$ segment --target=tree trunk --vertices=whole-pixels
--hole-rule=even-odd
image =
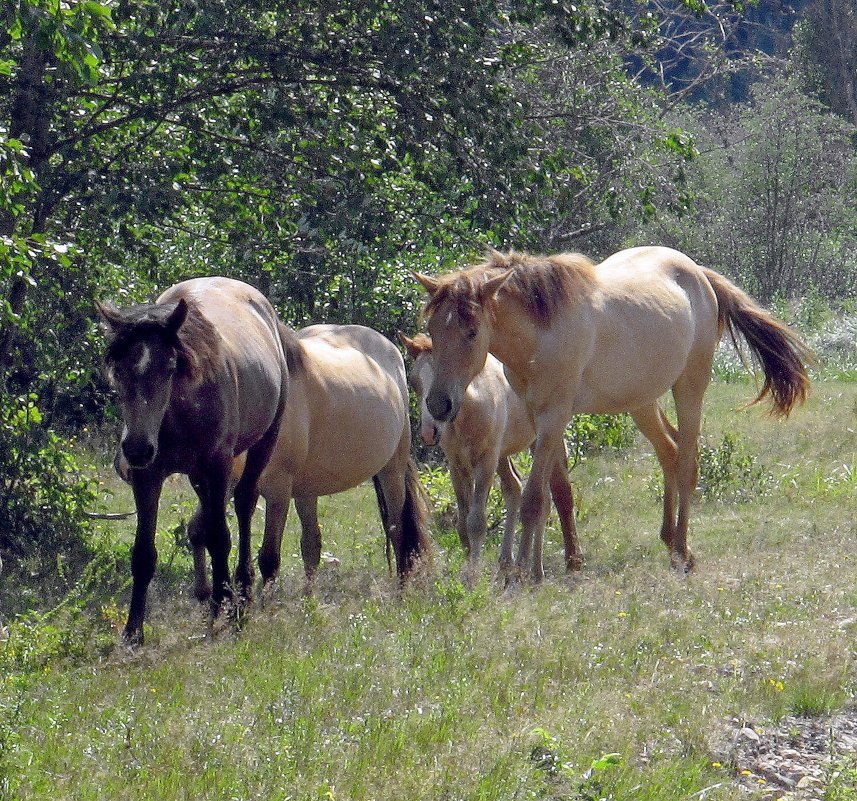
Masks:
[[[48,62],[48,53],[31,42],[22,57],[13,97],[9,129],[10,137],[23,141],[28,153],[28,165],[38,181],[50,154],[50,123],[51,93],[44,80]],[[0,214],[0,233],[11,236],[16,234],[26,236],[42,232],[43,222],[39,218],[35,204],[28,213],[17,218],[10,213]],[[19,329],[13,318],[0,324],[0,393],[5,393],[7,376],[12,364],[13,345]],[[28,276],[19,274],[13,277],[9,285],[4,288],[9,309],[15,317],[22,313],[29,287]]]

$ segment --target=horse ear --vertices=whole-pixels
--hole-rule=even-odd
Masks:
[[[103,303],[97,300],[94,305],[103,324],[106,328],[112,331],[116,331],[124,325],[124,321],[118,308],[109,303]]]
[[[433,296],[439,288],[439,282],[435,279],[423,274],[416,272],[412,272],[413,277],[419,282],[428,293],[428,294]]]
[[[401,331],[397,331],[397,335],[400,341],[412,359],[416,359],[420,352],[416,345],[416,342],[402,333]]]
[[[186,319],[188,311],[188,305],[185,299],[181,298],[176,305],[175,309],[168,315],[166,322],[166,329],[170,334],[175,335]]]
[[[509,269],[497,276],[488,280],[480,286],[480,299],[483,303],[494,298],[498,291],[514,272],[514,269]]]

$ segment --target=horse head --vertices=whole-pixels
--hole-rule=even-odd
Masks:
[[[181,350],[178,334],[188,315],[188,304],[183,298],[173,304],[147,304],[121,309],[108,304],[96,303],[97,310],[108,332],[109,342],[106,357],[107,377],[119,396],[124,425],[121,440],[121,452],[129,467],[139,470],[151,466],[157,455],[159,433],[169,405]]]
[[[408,382],[419,399],[420,411],[420,437],[426,445],[433,446],[438,443],[442,424],[435,419],[428,409],[426,402],[427,389],[433,384],[434,372],[432,353],[432,343],[430,338],[423,334],[417,334],[414,338],[410,338],[398,331],[399,338],[411,358],[413,363],[408,375]]]
[[[425,399],[426,407],[433,418],[441,423],[454,420],[459,410],[468,386],[484,367],[488,352],[491,335],[491,307],[498,291],[513,272],[509,270],[492,276],[484,272],[464,271],[435,279],[415,273],[415,277],[431,296],[425,310],[425,314],[432,343],[432,362],[434,373]]]

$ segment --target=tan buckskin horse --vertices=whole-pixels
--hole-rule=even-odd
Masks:
[[[510,457],[530,446],[536,434],[523,401],[510,386],[500,362],[489,352],[483,368],[467,386],[457,415],[450,422],[439,422],[433,417],[426,404],[426,396],[434,380],[431,339],[423,334],[410,338],[400,333],[399,338],[413,361],[408,380],[419,400],[421,437],[427,445],[439,444],[447,459],[457,505],[457,531],[467,558],[466,581],[471,584],[478,575],[480,558],[487,532],[486,507],[495,472],[499,477],[506,513],[499,563],[501,575],[508,575],[513,566],[513,550],[516,526],[521,503],[521,481]],[[551,490],[563,530],[573,527],[572,493],[566,470],[566,459],[558,459],[550,479]]]
[[[120,309],[108,304],[96,304],[109,336],[106,358],[107,376],[118,393],[124,424],[120,447],[134,494],[137,513],[137,528],[131,559],[133,587],[124,637],[132,645],[142,644],[147,589],[156,565],[155,532],[160,494],[165,477],[174,473],[186,473],[199,498],[201,512],[196,530],[199,546],[207,548],[212,562],[211,620],[216,616],[224,600],[233,596],[227,567],[231,542],[225,514],[234,458],[245,452],[246,466],[234,493],[239,529],[239,560],[234,579],[245,596],[252,588],[253,570],[250,555],[250,527],[258,496],[257,481],[273,450],[287,394],[288,374],[286,358],[273,308],[261,293],[240,281],[215,277],[189,280],[173,286],[152,303]]]
[[[281,325],[290,374],[289,392],[276,444],[258,486],[266,502],[265,536],[257,558],[264,583],[274,581],[280,569],[281,543],[290,502],[293,497],[301,525],[301,549],[309,592],[321,559],[321,534],[317,514],[317,497],[338,493],[373,479],[386,540],[393,547],[399,579],[406,577],[421,559],[429,558],[428,514],[415,464],[410,456],[411,435],[408,392],[403,358],[395,345],[375,330],[357,325],[314,325],[294,332]],[[204,551],[195,547],[197,591],[205,580]],[[188,528],[192,539],[199,522],[196,516]],[[241,473],[241,462],[237,461],[234,481]]]
[[[482,369],[489,351],[502,361],[514,390],[523,398],[537,430],[532,469],[522,499],[523,534],[517,560],[518,570],[525,570],[532,551],[531,575],[536,582],[543,578],[542,543],[547,511],[547,485],[562,451],[564,429],[575,413],[630,413],[643,434],[652,442],[665,477],[661,538],[669,549],[672,567],[687,573],[695,563],[687,542],[689,511],[698,476],[697,446],[703,397],[709,382],[714,351],[725,329],[736,344],[740,333],[761,365],[765,380],[754,404],[769,396],[773,415],[786,416],[810,389],[805,366],[812,354],[796,336],[724,277],[675,250],[663,247],[642,247],[620,251],[597,265],[578,253],[545,257],[491,252],[484,263],[436,278],[415,275],[431,297],[424,311],[433,342],[435,378],[425,401],[433,417],[444,422],[456,418],[467,386]],[[666,418],[658,400],[670,389],[674,397],[678,427]],[[580,554],[574,529],[568,533],[565,551]],[[566,560],[570,569],[580,562]]]

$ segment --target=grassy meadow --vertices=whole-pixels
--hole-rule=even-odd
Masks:
[[[281,579],[263,606],[257,603],[240,632],[227,625],[207,639],[204,615],[195,601],[182,527],[193,505],[184,480],[170,481],[161,503],[158,574],[151,590],[145,647],[131,653],[118,642],[128,596],[127,547],[133,522],[99,523],[100,559],[62,568],[69,590],[49,612],[5,615],[0,643],[0,799],[227,799],[377,801],[480,801],[516,799],[635,800],[783,798],[857,799],[849,755],[839,754],[814,796],[771,790],[764,776],[739,775],[732,751],[736,731],[747,725],[760,732],[789,715],[818,716],[849,708],[856,690],[855,641],[857,630],[857,382],[831,379],[815,382],[809,402],[785,423],[769,419],[762,408],[737,409],[754,396],[752,383],[715,381],[708,393],[703,427],[703,474],[690,535],[698,570],[687,580],[672,573],[658,536],[660,477],[651,449],[639,434],[623,447],[590,452],[573,470],[585,569],[570,578],[562,573],[561,539],[552,517],[546,539],[546,583],[505,592],[493,582],[498,532],[491,538],[482,581],[468,592],[458,578],[462,560],[456,536],[445,517],[436,522],[433,571],[400,594],[389,574],[371,485],[321,501],[325,558],[314,598],[304,598],[295,513],[290,514]],[[115,512],[133,508],[130,491],[115,480],[104,456],[99,467],[106,507]],[[449,490],[436,470],[430,488],[440,506]],[[0,579],[0,610],[11,608],[15,590]]]

